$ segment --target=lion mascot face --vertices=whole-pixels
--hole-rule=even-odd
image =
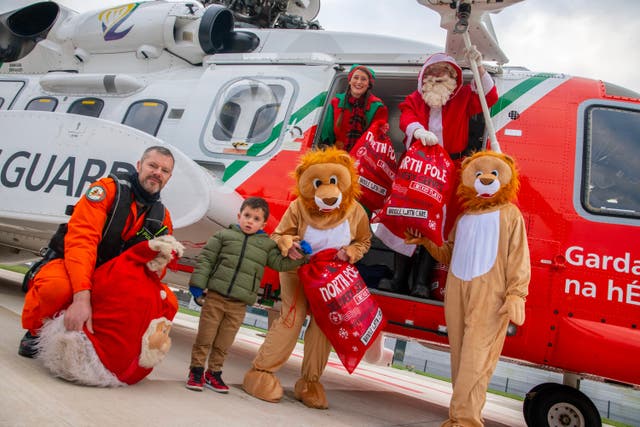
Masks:
[[[465,211],[472,212],[488,209],[515,201],[519,187],[519,179],[514,160],[509,155],[488,151],[484,151],[476,153],[462,162],[461,175],[461,181],[456,192],[461,201]]]
[[[325,149],[309,151],[300,158],[299,164],[293,174],[296,184],[295,193],[303,202],[304,207],[311,216],[339,219],[343,217],[360,195],[360,187],[354,161],[348,153],[339,149],[330,147]]]

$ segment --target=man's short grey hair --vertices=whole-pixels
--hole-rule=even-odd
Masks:
[[[171,151],[167,148],[163,146],[152,146],[145,149],[145,150],[142,155],[140,162],[142,163],[148,156],[150,152],[156,152],[162,155],[167,156],[171,158],[173,163],[175,164],[175,159]]]

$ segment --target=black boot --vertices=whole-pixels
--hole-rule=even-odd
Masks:
[[[418,247],[414,256],[415,259],[412,274],[412,283],[410,295],[421,298],[430,298],[430,275],[435,261],[423,246]]]
[[[31,358],[35,358],[38,352],[37,347],[37,341],[38,337],[36,335],[32,335],[28,330],[21,340],[19,347],[18,354],[24,357]]]
[[[394,255],[394,260],[393,277],[390,279],[385,278],[380,280],[378,287],[378,289],[404,294],[409,294],[409,289],[408,280],[411,269],[413,258],[401,254],[396,252]]]

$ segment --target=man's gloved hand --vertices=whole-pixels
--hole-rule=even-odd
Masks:
[[[479,66],[483,65],[482,64],[482,54],[480,53],[475,45],[471,45],[470,48],[464,48],[463,52],[465,57],[466,57],[470,65],[473,61],[474,62]]]
[[[414,138],[420,140],[424,146],[432,146],[438,144],[438,138],[434,133],[423,128],[419,128],[414,131]]]
[[[194,301],[197,305],[202,306],[204,302],[204,299],[205,291],[201,288],[195,286],[191,286],[190,285],[189,290],[192,295],[194,299]]]

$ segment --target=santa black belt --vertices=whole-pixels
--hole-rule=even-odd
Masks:
[[[464,152],[459,152],[457,153],[450,153],[449,155],[452,161],[453,160],[457,160],[463,157],[464,156]]]

